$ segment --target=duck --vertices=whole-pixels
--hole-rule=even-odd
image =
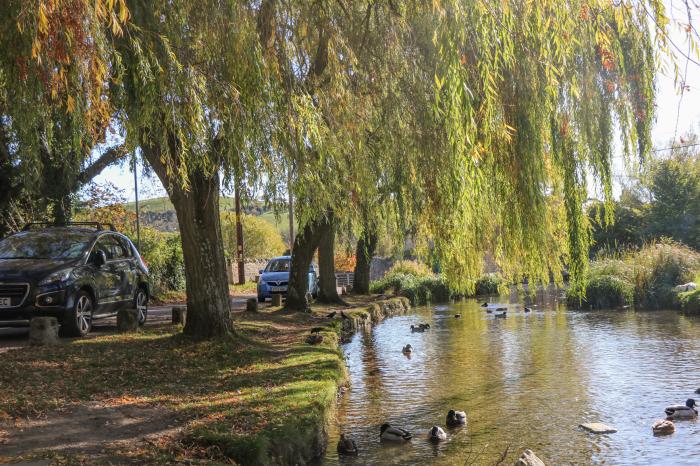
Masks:
[[[665,412],[667,416],[667,420],[692,419],[696,419],[698,416],[698,411],[694,408],[698,406],[694,399],[688,399],[684,405],[676,405],[670,406],[665,409]]]
[[[499,312],[506,312],[507,310],[507,308],[505,307],[500,307],[496,308],[496,311]]]
[[[312,333],[307,337],[306,342],[307,343],[313,345],[319,344],[323,342],[324,340],[323,335],[316,333]]]
[[[312,334],[316,334],[321,332],[322,331],[326,330],[326,328],[324,327],[315,327],[310,330],[311,335]]]
[[[410,326],[411,332],[423,332],[426,330],[421,326],[420,325],[418,326],[412,325]]]
[[[338,312],[334,311],[329,313],[325,316],[328,318],[334,318],[337,313]]]
[[[483,302],[481,305],[481,307],[488,307],[489,305],[489,303],[487,302]]]
[[[454,427],[458,426],[465,425],[467,421],[467,417],[465,412],[463,411],[449,410],[446,417],[446,423],[447,427]]]
[[[488,314],[492,314],[494,312],[493,309],[487,309],[486,312]]]
[[[413,350],[412,346],[409,344],[408,344],[404,346],[402,350],[403,353],[411,353]]]
[[[666,419],[658,420],[652,425],[652,430],[654,435],[656,436],[669,435],[675,432],[675,426],[673,421]]]
[[[430,329],[430,324],[426,323],[422,323],[418,325],[420,326],[419,327],[425,330]]]
[[[506,318],[507,316],[507,311],[503,311],[503,312],[499,314],[495,314],[494,317],[497,318]]]
[[[337,446],[337,451],[339,455],[354,456],[358,456],[358,449],[354,440],[346,437],[345,434],[341,434]]]
[[[454,317],[457,318],[461,318],[461,314],[455,314]]]
[[[532,312],[532,309],[528,307],[524,307],[524,312],[526,313],[528,313]]]
[[[340,314],[342,319],[345,320],[349,320],[349,318],[341,309]]]
[[[413,434],[403,429],[391,426],[389,423],[384,423],[380,429],[380,438],[383,440],[398,442],[405,442],[411,440]]]
[[[429,434],[429,439],[433,442],[439,442],[447,440],[447,435],[443,429],[437,426],[433,426],[430,431]]]

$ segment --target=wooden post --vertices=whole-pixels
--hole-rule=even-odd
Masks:
[[[270,305],[277,307],[282,306],[282,295],[280,294],[272,294],[272,304]]]
[[[29,333],[29,342],[31,346],[39,346],[57,344],[59,341],[58,335],[59,325],[57,318],[53,317],[35,317],[30,320]]]
[[[258,305],[257,298],[249,298],[246,302],[246,311],[249,312],[258,312]]]
[[[238,266],[238,284],[245,284],[245,274],[243,254],[243,249],[244,245],[243,240],[243,230],[241,220],[241,215],[240,192],[238,180],[235,180],[235,203],[236,225],[236,232],[237,248],[236,255]]]
[[[180,324],[185,326],[186,322],[187,312],[187,308],[183,306],[172,307],[172,323],[176,325]]]
[[[134,332],[138,330],[138,312],[134,309],[120,309],[117,314],[117,329],[118,333],[127,333]]]

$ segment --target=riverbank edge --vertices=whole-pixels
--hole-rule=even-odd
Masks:
[[[328,447],[328,431],[330,426],[336,419],[336,412],[339,399],[342,395],[342,389],[348,384],[347,370],[340,344],[347,341],[356,333],[360,331],[366,331],[386,319],[408,313],[412,308],[410,300],[404,296],[387,297],[383,296],[378,300],[359,306],[343,310],[343,316],[340,321],[340,325],[329,325],[328,329],[336,334],[338,338],[332,339],[332,346],[337,352],[339,360],[339,366],[342,372],[335,383],[334,389],[336,396],[331,399],[327,398],[325,403],[320,406],[324,422],[312,433],[314,437],[312,444],[318,445],[311,455],[297,456],[294,461],[286,461],[284,457],[273,451],[269,458],[275,460],[283,460],[274,464],[298,464],[298,460],[305,463],[320,459],[325,453]],[[314,308],[313,313],[317,315],[327,314],[328,308]],[[306,450],[306,445],[298,444],[295,449],[302,452]]]

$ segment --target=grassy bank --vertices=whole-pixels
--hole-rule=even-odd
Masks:
[[[592,262],[590,269],[583,282],[584,292],[582,297],[574,287],[567,291],[568,305],[594,309],[611,308],[633,306],[638,309],[680,309],[686,300],[691,308],[694,301],[690,294],[686,297],[673,290],[675,286],[689,282],[700,272],[700,253],[679,243],[667,240],[647,244],[639,249],[620,254],[603,256]]]
[[[389,293],[405,297],[414,305],[422,305],[428,303],[446,302],[452,299],[497,294],[504,281],[496,274],[488,274],[481,277],[473,284],[474,292],[467,295],[461,291],[451,288],[445,277],[439,274],[435,274],[426,266],[420,263],[412,261],[398,261],[386,274],[382,279],[372,282],[371,287],[372,293]]]
[[[255,314],[235,312],[237,337],[229,340],[197,341],[187,338],[172,326],[150,328],[139,334],[102,336],[68,342],[52,348],[21,348],[4,353],[0,366],[0,415],[6,446],[15,445],[22,436],[19,420],[41,418],[60,425],[82,404],[99,402],[117,411],[124,405],[155,408],[168,426],[177,428],[166,435],[156,435],[149,441],[113,442],[108,438],[93,448],[64,449],[54,443],[52,452],[17,452],[11,456],[0,456],[0,461],[49,457],[63,463],[133,462],[159,463],[186,462],[260,464],[291,464],[305,462],[323,451],[327,424],[333,413],[338,388],[345,379],[344,362],[337,343],[343,321],[365,320],[379,308],[365,302],[356,302],[357,308],[344,311],[351,319],[326,318],[327,308],[316,308],[314,314],[300,314],[271,309]],[[305,341],[313,327],[322,327],[323,342],[312,346]]]

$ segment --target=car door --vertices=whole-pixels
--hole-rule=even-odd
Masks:
[[[136,293],[136,287],[138,283],[137,270],[130,243],[124,237],[114,235],[117,243],[114,248],[114,263],[115,269],[120,276],[121,281],[119,294],[120,300],[119,307],[126,307],[130,304]]]
[[[95,292],[97,299],[97,305],[96,314],[106,314],[114,312],[120,300],[122,285],[122,277],[120,272],[114,259],[115,246],[117,243],[116,238],[112,235],[102,235],[96,242],[90,254],[90,263],[92,264],[96,288]],[[100,267],[97,267],[95,258],[99,250],[104,252],[107,259],[106,263]]]

